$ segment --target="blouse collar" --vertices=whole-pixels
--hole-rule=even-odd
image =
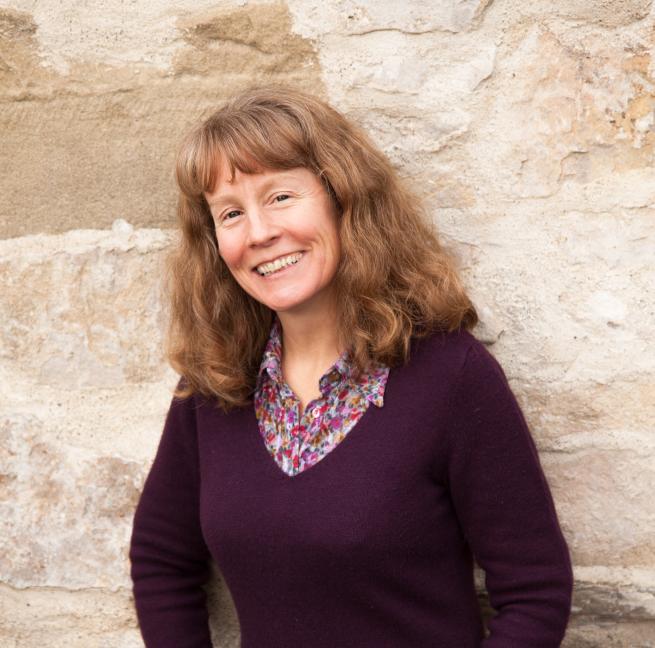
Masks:
[[[280,386],[285,384],[281,369],[282,347],[282,331],[279,317],[275,316],[259,369],[257,379],[257,389],[261,389],[261,385],[267,376]],[[345,350],[322,377],[319,382],[319,389],[325,398],[337,386],[344,387],[349,384],[354,374],[354,366],[350,359],[349,350]],[[376,385],[376,380],[370,380],[381,372],[388,371],[386,367],[381,367],[374,371],[363,384],[363,390],[366,398],[381,408],[383,403],[383,395]]]

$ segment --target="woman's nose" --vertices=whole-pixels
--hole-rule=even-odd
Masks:
[[[261,208],[250,209],[247,215],[249,224],[248,233],[249,242],[252,246],[264,243],[278,236],[280,232],[279,225],[275,223],[275,220]]]

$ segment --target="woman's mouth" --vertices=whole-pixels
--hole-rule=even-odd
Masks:
[[[299,252],[281,257],[272,262],[259,265],[255,268],[255,272],[261,277],[265,278],[278,275],[283,273],[290,268],[297,264],[304,255],[304,252]]]

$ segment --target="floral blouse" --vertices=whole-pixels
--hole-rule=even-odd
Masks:
[[[283,378],[281,370],[282,346],[280,319],[275,317],[259,370],[254,398],[254,404],[260,432],[268,450],[280,468],[290,476],[294,476],[317,463],[340,443],[361,417],[371,403],[382,408],[389,368],[381,364],[374,365],[370,373],[362,375],[360,380],[355,383],[347,349],[319,380],[320,397],[309,402],[300,416],[300,401]]]

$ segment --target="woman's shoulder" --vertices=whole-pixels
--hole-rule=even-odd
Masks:
[[[460,329],[453,331],[433,334],[422,340],[417,350],[417,359],[443,376],[445,372],[452,380],[453,387],[458,391],[465,393],[489,393],[493,392],[497,394],[512,391],[506,373],[500,362],[486,344],[479,339],[469,330]]]
[[[434,378],[442,378],[447,375],[454,383],[461,381],[466,382],[470,379],[477,380],[488,379],[505,382],[506,378],[504,371],[496,358],[486,345],[469,330],[461,328],[451,331],[442,331],[433,333],[421,338],[412,338],[410,362],[416,370]]]
[[[489,353],[484,345],[470,330],[463,328],[459,328],[451,331],[439,331],[430,333],[423,337],[412,338],[411,355],[413,361],[422,360],[430,362],[436,361],[455,366],[463,366],[468,355],[472,352],[478,354]]]

